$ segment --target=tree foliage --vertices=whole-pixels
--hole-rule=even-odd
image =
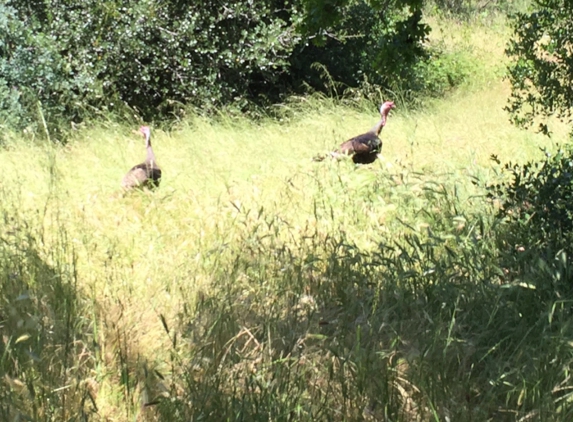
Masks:
[[[305,23],[304,30],[312,30],[316,37],[316,42],[299,45],[293,56],[292,71],[308,84],[315,88],[320,86],[320,72],[312,69],[311,65],[318,62],[325,66],[333,80],[340,82],[346,86],[356,87],[366,80],[370,83],[385,87],[395,87],[399,85],[413,87],[417,82],[416,64],[428,57],[427,50],[422,46],[430,30],[429,26],[422,22],[422,12],[412,4],[410,9],[399,8],[391,9],[389,3],[378,9],[374,9],[365,2],[355,1],[337,5],[344,13],[334,25],[325,29],[325,25],[330,24],[332,17],[317,18]],[[309,11],[308,19],[316,12]]]
[[[30,92],[49,109],[59,111],[73,119],[81,118],[86,106],[112,108],[116,105],[126,104],[148,117],[167,101],[193,102],[197,105],[215,104],[250,95],[252,83],[273,84],[283,70],[297,38],[285,21],[273,15],[274,10],[268,2],[227,1],[223,6],[210,2],[194,2],[192,6],[176,1],[138,1],[128,0],[120,2],[87,0],[42,2],[13,0],[1,10],[4,24],[0,36],[5,39],[0,74],[6,87],[13,87],[20,94]]]
[[[421,20],[422,0],[275,0],[253,1],[233,0],[184,2],[177,0],[56,0],[49,2],[34,0],[9,0],[0,7],[0,123],[21,127],[33,125],[40,113],[51,124],[58,121],[80,121],[86,117],[104,111],[116,112],[126,106],[148,120],[169,116],[180,107],[190,105],[205,109],[233,103],[243,108],[254,101],[267,104],[304,87],[322,90],[326,89],[320,75],[312,66],[317,62],[337,81],[356,88],[365,80],[384,86],[397,81],[408,84],[415,73],[411,70],[426,56],[422,44],[430,30]]]
[[[517,14],[513,22],[514,35],[506,51],[514,60],[508,68],[512,91],[507,108],[514,123],[526,127],[537,125],[541,132],[548,134],[547,117],[554,116],[571,124],[571,109],[573,105],[573,87],[571,83],[573,75],[573,3],[567,0],[535,0],[530,12]],[[560,250],[570,263],[573,252],[572,244],[573,234],[573,149],[567,145],[561,147],[555,154],[545,150],[545,159],[524,164],[506,164],[502,172],[507,176],[503,182],[490,187],[490,196],[502,200],[499,214],[506,223],[508,245],[528,252],[528,256],[538,259],[541,255],[553,256]]]
[[[340,22],[344,20],[348,8],[360,3],[368,5],[371,10],[379,12],[383,16],[389,16],[399,10],[409,9],[411,13],[421,10],[424,3],[423,0],[371,0],[367,2],[358,2],[354,0],[304,0],[303,3],[305,11],[302,28],[304,33],[311,34],[324,34],[334,27]],[[369,26],[365,24],[362,30],[367,30]]]
[[[570,121],[573,104],[573,27],[573,2],[566,0],[534,0],[533,11],[526,13],[518,13],[513,23],[514,36],[508,47],[507,52],[514,60],[509,69],[509,77],[512,87],[512,94],[507,109],[511,112],[513,121],[519,125],[528,126],[538,124],[541,131],[548,133],[548,128],[545,122],[536,120],[536,116],[547,117],[555,114],[560,119]]]

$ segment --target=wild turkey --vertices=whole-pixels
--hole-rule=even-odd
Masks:
[[[139,132],[145,137],[147,154],[144,162],[133,167],[129,171],[124,177],[121,184],[123,189],[144,188],[154,188],[158,186],[161,180],[162,171],[156,162],[156,160],[151,143],[151,132],[149,126],[141,126]]]
[[[341,144],[337,150],[330,153],[329,155],[336,158],[346,155],[351,156],[354,163],[359,164],[369,164],[375,161],[382,147],[382,142],[379,137],[380,132],[385,125],[388,113],[396,107],[393,101],[385,101],[380,107],[380,111],[381,119],[371,130],[363,134],[357,136]],[[321,161],[326,157],[315,157],[315,161]]]

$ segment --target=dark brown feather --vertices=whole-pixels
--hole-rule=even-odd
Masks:
[[[380,113],[381,117],[378,123],[369,131],[343,142],[336,151],[329,154],[333,157],[338,157],[341,155],[347,155],[352,156],[353,163],[360,164],[369,164],[375,161],[382,148],[382,142],[379,135],[386,123],[386,119],[389,111],[395,107],[394,102],[388,101],[380,106]],[[315,161],[320,161],[324,158],[319,156],[314,158]]]
[[[354,163],[361,164],[368,164],[373,162],[377,159],[377,155],[381,150],[382,142],[374,132],[369,132],[353,138],[341,144],[338,150],[338,152],[342,154],[351,155]]]

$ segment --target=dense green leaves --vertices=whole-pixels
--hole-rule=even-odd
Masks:
[[[426,50],[421,46],[429,33],[429,27],[421,21],[422,14],[420,10],[389,13],[387,9],[373,10],[366,2],[356,1],[346,7],[340,20],[328,30],[317,33],[318,42],[299,46],[293,55],[292,72],[311,86],[317,89],[322,83],[320,70],[313,69],[313,63],[322,63],[332,79],[347,86],[356,87],[366,80],[371,83],[385,87],[401,85],[412,85],[417,75],[414,74],[415,65],[426,57]]]
[[[568,256],[573,256],[573,150],[569,145],[554,154],[546,152],[543,160],[530,162],[525,164],[505,164],[504,173],[510,176],[509,180],[489,187],[489,197],[500,199],[499,215],[509,223],[509,232],[514,241],[512,246],[527,244],[527,248],[536,248],[541,255],[547,250],[552,251],[565,250]]]
[[[513,24],[514,36],[506,52],[514,59],[509,69],[509,77],[512,87],[512,93],[508,107],[514,122],[526,127],[538,124],[541,131],[548,134],[547,117],[554,115],[571,124],[571,110],[573,106],[573,88],[571,82],[573,74],[573,20],[573,2],[562,0],[535,0],[532,12],[518,14]],[[512,177],[511,181],[495,188],[496,193],[505,198],[501,212],[511,223],[511,234],[545,250],[564,250],[569,257],[573,256],[571,245],[573,229],[573,151],[568,145],[554,155],[547,153],[544,160],[523,165],[506,165],[506,170]]]
[[[571,83],[573,72],[573,19],[573,3],[567,0],[536,0],[534,4],[534,11],[530,13],[519,13],[514,22],[514,37],[506,52],[515,59],[509,69],[509,76],[512,86],[512,94],[508,108],[516,123],[527,126],[537,123],[536,118],[540,116],[544,117],[555,115],[562,119],[570,119],[573,105],[573,87]],[[542,121],[539,126],[542,131],[549,132],[546,124]]]
[[[50,60],[39,57],[26,58],[18,56],[18,46],[9,52],[8,72],[3,72],[7,82],[32,87],[41,100],[45,100],[38,83],[44,84],[42,71],[36,67],[38,62],[52,63],[53,78],[61,84],[74,84],[72,91],[95,107],[103,97],[107,106],[113,108],[115,101],[137,109],[147,116],[158,106],[170,101],[191,102],[196,105],[217,104],[249,94],[251,81],[275,82],[297,38],[281,19],[275,17],[269,3],[230,1],[223,7],[206,2],[196,2],[191,8],[175,2],[125,1],[118,5],[111,1],[50,2],[49,9],[46,4],[29,5],[15,1],[8,17],[9,22],[22,20],[26,26],[33,25],[28,37],[36,44],[34,50],[41,54],[51,54]],[[44,36],[50,40],[51,50],[40,44]],[[30,70],[31,81],[27,81],[23,66]],[[44,87],[44,91],[58,94],[57,89]]]
[[[0,9],[0,91],[4,94],[0,103],[0,118],[5,124],[22,128],[36,124],[39,113],[49,126],[59,121],[78,121],[97,113],[128,109],[148,120],[161,119],[189,105],[207,110],[233,103],[243,109],[254,102],[268,105],[291,93],[307,89],[325,90],[324,74],[345,87],[358,87],[365,81],[387,88],[399,85],[422,86],[416,66],[427,57],[422,46],[430,28],[422,23],[421,0],[366,1],[362,0],[319,1],[315,0],[266,0],[261,2],[232,0],[209,2],[110,0],[55,0],[49,3],[31,0],[9,0]],[[324,72],[317,71],[316,62]]]
[[[0,114],[9,125],[26,125],[41,107],[39,102],[50,108],[54,114],[71,112],[73,117],[74,112],[66,107],[77,101],[90,81],[86,80],[80,75],[76,76],[70,73],[70,68],[58,50],[53,37],[40,32],[34,22],[18,15],[15,9],[7,6],[0,6],[0,90],[4,93],[0,100]]]
[[[304,0],[303,3],[305,10],[303,25],[305,33],[314,34],[318,33],[323,35],[345,18],[347,10],[357,4],[365,4],[370,9],[388,17],[398,11],[408,8],[412,12],[422,9],[423,4],[423,0],[371,0],[364,2],[358,2],[354,0]],[[369,28],[366,24],[362,29]]]

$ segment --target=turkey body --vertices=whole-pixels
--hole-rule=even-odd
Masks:
[[[138,188],[148,188],[152,189],[158,187],[160,183],[162,175],[162,170],[157,164],[151,144],[151,137],[150,128],[146,126],[142,126],[139,131],[145,138],[147,154],[144,162],[136,165],[130,169],[124,177],[121,184],[122,188],[128,190]]]
[[[330,153],[329,155],[334,158],[339,158],[342,156],[351,156],[354,163],[359,164],[368,164],[372,163],[377,159],[378,155],[381,151],[382,146],[382,142],[379,136],[381,131],[386,124],[388,113],[396,107],[393,101],[387,101],[380,106],[380,119],[376,125],[369,131],[365,133],[352,138],[342,143],[337,150]],[[312,159],[315,161],[322,161],[326,156],[318,156]]]
[[[374,132],[369,132],[355,137],[341,144],[338,150],[338,152],[342,154],[351,155],[354,163],[359,164],[369,164],[375,161],[382,148],[382,141]]]
[[[162,172],[160,168],[153,163],[145,162],[132,167],[122,180],[122,186],[124,189],[143,188],[154,188],[158,187],[161,179]]]

